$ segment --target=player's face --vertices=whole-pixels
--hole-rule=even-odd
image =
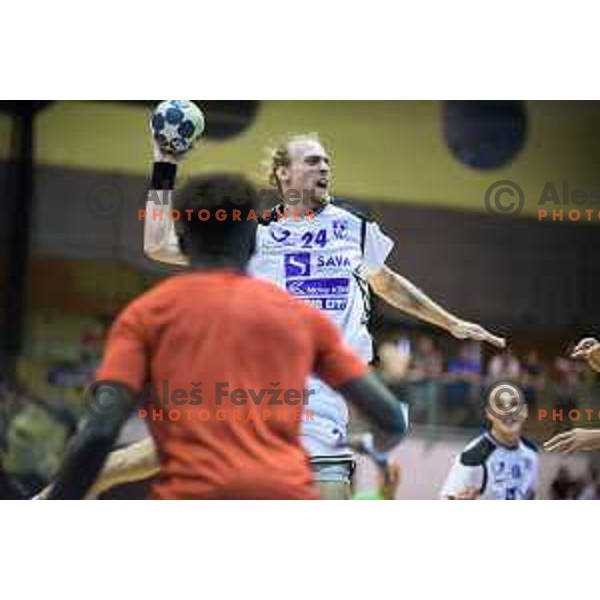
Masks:
[[[315,141],[291,142],[289,147],[290,159],[290,165],[281,169],[280,179],[284,192],[289,189],[298,190],[303,194],[308,190],[312,200],[320,201],[328,196],[331,182],[330,158],[321,144]]]
[[[528,410],[527,405],[524,405],[518,415],[508,419],[501,419],[495,416],[488,411],[487,415],[492,425],[492,434],[496,434],[496,437],[498,437],[514,441],[516,442],[522,435],[524,425],[528,415]]]

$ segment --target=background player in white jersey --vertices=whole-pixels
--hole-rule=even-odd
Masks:
[[[503,416],[486,405],[486,418],[488,422],[488,429],[485,433],[469,443],[455,460],[440,493],[442,498],[464,500],[480,499],[491,500],[511,500],[534,499],[537,487],[539,464],[537,447],[521,435],[527,416],[527,405],[524,404],[518,413],[511,417]]]
[[[544,450],[551,452],[560,452],[569,454],[576,451],[591,451],[600,449],[600,429],[590,429],[578,427],[556,435],[549,440],[544,445]],[[571,355],[572,358],[582,359],[586,361],[591,369],[600,373],[600,342],[594,338],[583,338],[576,346]]]
[[[435,303],[406,279],[395,273],[384,264],[394,244],[375,223],[340,206],[330,196],[331,174],[330,157],[315,135],[294,137],[273,152],[270,176],[282,199],[281,209],[289,209],[288,218],[277,219],[278,211],[257,228],[255,257],[250,266],[250,272],[274,281],[292,293],[324,310],[341,328],[345,341],[368,362],[372,359],[372,343],[367,328],[370,289],[394,306],[419,318],[442,327],[456,337],[483,340],[502,348],[505,342],[478,325],[457,318]],[[345,444],[348,416],[345,404],[337,394],[319,382],[313,381],[309,385],[317,392],[311,396],[310,406],[315,418],[303,431],[303,441],[312,459],[316,479],[321,484],[322,498],[349,498],[353,459]],[[177,159],[164,153],[155,145],[155,161],[153,185],[146,208],[144,250],[149,257],[160,262],[183,265],[188,263],[180,248],[175,222],[166,216],[171,207],[164,191],[172,191],[175,181]],[[194,193],[193,182],[180,193]],[[164,218],[153,218],[156,211],[162,211]]]

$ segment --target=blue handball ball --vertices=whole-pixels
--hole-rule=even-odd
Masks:
[[[183,100],[168,100],[160,103],[153,112],[150,124],[153,136],[161,150],[175,155],[185,153],[203,133],[205,125],[204,115],[198,106],[191,101]]]

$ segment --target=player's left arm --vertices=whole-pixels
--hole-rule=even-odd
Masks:
[[[470,339],[487,342],[499,348],[504,348],[506,343],[504,338],[496,336],[477,324],[463,320],[450,313],[430,298],[414,284],[385,265],[383,267],[369,274],[368,281],[374,292],[393,306],[420,319],[436,325],[448,331],[455,337],[461,339]]]
[[[435,302],[416,286],[408,280],[387,267],[385,263],[395,243],[380,229],[377,223],[366,220],[364,229],[363,258],[363,264],[367,280],[374,292],[393,306],[420,319],[436,325],[446,330],[459,339],[472,339],[484,341],[501,348],[505,347],[505,340],[492,334],[479,325],[461,319],[453,315]]]
[[[114,444],[121,429],[133,409],[136,395],[126,386],[118,383],[101,382],[94,391],[95,406],[109,407],[109,409],[93,412],[68,447],[67,453],[53,485],[47,496],[48,500],[61,499],[83,499],[94,482]]]

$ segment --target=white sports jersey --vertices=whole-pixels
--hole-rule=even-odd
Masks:
[[[394,244],[380,229],[377,224],[330,201],[311,219],[282,219],[257,227],[256,253],[249,266],[249,272],[259,277],[265,278],[279,285],[290,293],[324,311],[340,328],[347,343],[368,362],[372,359],[372,341],[366,326],[369,312],[368,291],[366,279],[369,273],[381,269]]]
[[[488,432],[472,441],[455,461],[441,492],[441,496],[445,498],[454,496],[467,488],[474,487],[478,489],[481,499],[492,500],[512,500],[531,499],[535,497],[538,477],[538,465],[539,461],[535,445],[522,437],[517,447],[511,448],[501,444]]]
[[[369,293],[366,276],[382,267],[394,244],[380,229],[377,224],[333,202],[328,203],[310,219],[289,217],[258,226],[255,255],[249,266],[249,272],[278,284],[292,294],[325,312],[339,327],[347,344],[368,363],[373,357],[372,339],[367,329],[369,313]],[[339,444],[345,439],[348,419],[347,407],[341,397],[320,381],[312,378],[308,386],[316,392],[310,397],[309,408],[314,411],[314,421],[304,421],[303,439],[307,451],[314,457],[347,454],[347,450],[339,450]]]

